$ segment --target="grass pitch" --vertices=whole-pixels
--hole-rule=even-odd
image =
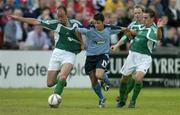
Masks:
[[[98,109],[98,100],[94,92],[90,89],[65,89],[62,97],[63,101],[60,106],[56,109],[48,107],[47,100],[48,96],[52,93],[52,89],[39,89],[24,88],[20,89],[0,89],[0,115],[178,115],[180,112],[180,88],[156,88],[150,89],[144,88],[141,92],[137,101],[137,105],[135,109],[131,109],[127,108],[128,102],[124,108],[116,108],[116,104],[115,99],[118,94],[118,89],[112,89],[108,92],[104,92],[107,99],[106,102],[106,107],[102,109]]]

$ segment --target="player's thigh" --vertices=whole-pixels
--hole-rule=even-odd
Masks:
[[[137,71],[134,77],[136,78],[134,79],[138,82],[142,82],[145,75],[145,73],[141,71]]]
[[[53,79],[57,78],[57,76],[59,72],[60,71],[53,70],[49,70],[48,73],[48,79]]]
[[[102,79],[104,75],[105,70],[102,68],[96,68],[96,72],[95,75],[98,79]]]
[[[60,70],[61,65],[61,61],[60,57],[56,57],[56,52],[53,51],[53,53],[50,59],[48,69],[47,84],[49,86],[53,85],[55,81],[57,78],[57,76]]]
[[[95,75],[95,70],[94,70],[89,73],[89,77],[91,81],[92,86],[95,86],[98,82],[98,80]]]
[[[139,55],[140,59],[141,60],[135,60],[138,62],[135,62],[139,65],[136,67],[136,72],[140,71],[144,73],[145,74],[146,74],[150,66],[151,66],[152,60],[151,56],[145,55]]]
[[[48,71],[47,82],[47,86],[51,87],[52,86],[53,86],[57,78],[58,72],[59,74],[59,71],[51,70]]]
[[[73,67],[74,66],[70,63],[65,63],[61,66],[61,70],[59,74],[59,75],[61,78],[60,79],[66,80],[71,71]]]
[[[85,63],[85,73],[88,75],[90,75],[91,72],[95,71],[96,67],[96,61],[95,60],[88,57],[87,56]]]
[[[99,58],[96,65],[96,76],[97,78],[102,79],[104,74],[105,70],[107,70],[107,67],[109,63],[109,58],[106,54],[102,54],[104,55],[99,56]]]
[[[131,53],[130,52],[127,58],[120,71],[121,74],[125,76],[128,76],[134,72],[135,72],[136,64],[135,66],[134,59],[135,58],[134,55]]]
[[[64,55],[63,51],[59,49],[54,49],[51,56],[48,67],[48,71],[56,71],[60,70],[60,69],[62,62],[63,56],[61,55]]]
[[[72,67],[75,61],[75,54],[64,50],[58,49],[57,48],[53,51],[49,64],[48,71],[53,71],[57,71],[61,70],[59,76],[61,77],[58,79],[66,79],[72,69]],[[57,77],[57,75],[52,73],[52,72],[51,73],[50,75],[55,77],[53,78]]]
[[[66,79],[70,73],[72,69],[75,62],[76,55],[73,53],[66,51],[64,51],[64,55],[63,53],[61,64],[62,62],[60,75],[61,79],[67,80]]]

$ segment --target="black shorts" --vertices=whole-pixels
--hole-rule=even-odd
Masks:
[[[106,70],[107,68],[108,63],[109,65],[109,55],[107,54],[100,54],[102,55],[88,56],[86,58],[85,67],[85,71],[87,75],[89,75],[91,71],[95,70],[96,68],[100,68]]]

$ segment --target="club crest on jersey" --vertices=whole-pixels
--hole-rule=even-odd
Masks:
[[[68,38],[69,41],[73,41],[73,38],[69,37]]]

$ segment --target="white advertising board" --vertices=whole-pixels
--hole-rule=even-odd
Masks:
[[[18,88],[27,87],[40,88],[44,88],[48,86],[46,86],[47,74],[47,70],[50,57],[52,52],[50,51],[0,51],[0,88]],[[81,53],[77,55],[76,60],[75,66],[67,80],[67,87],[72,87],[81,88],[90,87],[91,85],[88,76],[85,75],[84,70],[85,56],[85,52],[81,52]]]

